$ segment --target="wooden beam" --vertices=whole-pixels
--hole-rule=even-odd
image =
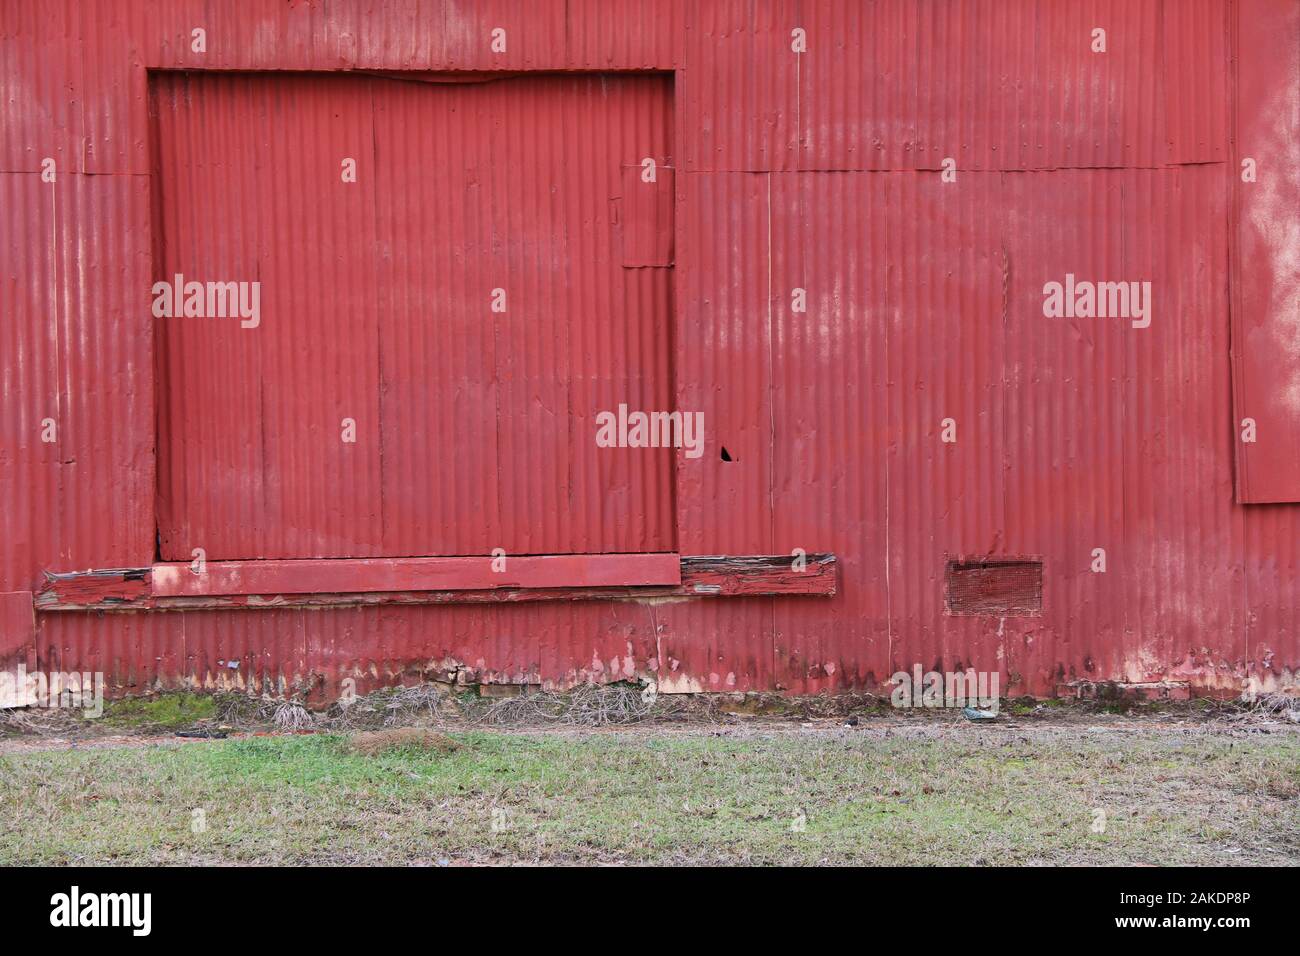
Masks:
[[[385,590],[359,590],[348,580],[339,590],[293,591],[272,588],[256,593],[179,593],[174,583],[158,588],[158,568],[181,568],[193,577],[187,565],[156,565],[150,568],[47,574],[47,584],[33,599],[38,611],[120,610],[252,609],[280,607],[325,607],[399,604],[418,605],[606,600],[638,601],[747,596],[833,596],[836,592],[836,557],[832,554],[810,554],[799,570],[791,556],[695,556],[657,555],[645,557],[672,558],[679,572],[680,583],[627,585],[519,586],[515,584],[491,588],[405,588]],[[238,578],[229,573],[215,580],[243,588],[260,578],[243,567]],[[219,562],[215,565],[278,563],[286,562]],[[371,576],[371,584],[386,580],[383,573]],[[209,575],[215,563],[208,563]],[[607,556],[581,556],[596,559]]]
[[[194,573],[186,563],[155,564],[152,569],[152,591],[155,596],[204,596],[399,591],[469,591],[514,588],[541,588],[673,585],[680,583],[680,558],[672,553],[604,554],[487,557],[450,557],[379,559],[230,561],[208,561],[203,573]]]
[[[120,606],[143,606],[152,594],[150,582],[151,568],[124,568],[60,573],[45,571],[46,583],[33,599],[34,608],[41,610],[59,605],[71,608],[110,608]]]
[[[686,592],[695,595],[748,596],[778,595],[833,596],[836,592],[836,558],[833,553],[808,554],[799,562],[791,555],[765,556],[697,556],[682,558],[682,586]]]

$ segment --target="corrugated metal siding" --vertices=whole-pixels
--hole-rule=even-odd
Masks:
[[[1236,153],[1227,171],[1236,197],[1232,267],[1235,413],[1233,436],[1238,456],[1238,494],[1241,501],[1295,491],[1300,468],[1300,427],[1295,416],[1280,412],[1286,401],[1254,401],[1252,390],[1278,384],[1297,375],[1295,325],[1300,293],[1296,207],[1300,205],[1300,168],[1298,161],[1300,114],[1300,4],[1279,5],[1262,0],[1239,0],[1236,24],[1238,51],[1232,132]],[[1248,506],[1234,510],[1242,525],[1247,667],[1250,678],[1267,687],[1278,673],[1295,673],[1300,652],[1300,507],[1285,504]],[[1269,438],[1249,447],[1240,445],[1239,422],[1245,416],[1254,416]],[[1253,185],[1241,181],[1240,159],[1250,155],[1264,172]],[[1272,362],[1269,376],[1256,380],[1252,362]],[[1255,339],[1270,326],[1273,335]]]
[[[1237,162],[1230,171],[1234,201],[1233,241],[1239,253],[1234,274],[1234,376],[1237,431],[1247,417],[1255,422],[1254,442],[1237,441],[1237,492],[1240,502],[1300,502],[1300,214],[1300,60],[1300,13],[1282,25],[1261,14],[1266,8],[1254,2],[1243,5],[1241,40],[1260,55],[1238,62],[1239,106],[1232,130],[1240,157],[1255,160],[1255,181],[1246,182]]]
[[[261,325],[243,329],[238,318],[165,318],[158,321],[159,466],[161,555],[166,560],[189,560],[193,548],[204,548],[209,558],[339,557],[384,554],[381,523],[380,340],[376,290],[380,289],[370,92],[362,81],[178,74],[157,79],[157,211],[160,222],[158,280],[261,281]],[[357,184],[341,182],[342,157],[361,157]],[[342,419],[356,421],[356,444],[341,441]]]
[[[1222,160],[1226,4],[1212,0],[1170,4],[1157,0],[1089,0],[1064,4],[1046,0],[974,0],[962,3],[919,3],[909,0],[869,3],[723,2],[702,5],[687,41],[687,74],[699,80],[686,88],[687,129],[699,131],[686,146],[688,168],[717,170],[854,169],[937,169],[946,156],[965,169],[1048,169],[1068,167],[1158,166],[1166,163]],[[1107,50],[1100,56],[1091,50],[1093,28],[1105,29]],[[792,52],[792,29],[806,32],[807,53]]]
[[[152,427],[153,411],[148,322],[139,312],[140,290],[148,288],[149,180],[141,176],[85,176],[57,167],[55,182],[45,184],[38,173],[0,173],[0,200],[8,211],[0,238],[0,315],[0,400],[0,494],[5,502],[0,551],[0,578],[18,589],[32,589],[42,567],[83,562],[85,566],[112,566],[148,561],[153,551],[153,509],[147,489],[153,484]],[[53,444],[43,440],[47,420],[53,422]]]
[[[146,68],[212,70],[675,69],[676,255],[671,374],[678,407],[706,412],[706,455],[676,461],[676,537],[684,554],[835,550],[843,575],[836,598],[719,600],[662,605],[560,605],[41,617],[37,651],[45,666],[102,666],[137,687],[179,679],[285,687],[305,678],[415,679],[446,659],[485,679],[556,683],[659,672],[669,690],[873,687],[904,666],[999,668],[1011,690],[1048,694],[1064,679],[1189,679],[1196,687],[1293,686],[1300,661],[1300,505],[1235,505],[1231,487],[1243,378],[1229,366],[1247,318],[1260,316],[1262,263],[1294,243],[1236,229],[1242,155],[1284,169],[1297,122],[1300,9],[1293,0],[840,2],[388,3],[119,3],[9,3],[0,8],[0,184],[12,227],[0,234],[4,404],[0,482],[7,499],[0,591],[32,588],[42,567],[143,564],[153,554],[152,357],[147,287],[149,150]],[[1044,562],[1044,611],[1039,618],[953,618],[942,610],[945,560],[979,555],[1035,556]],[[1110,320],[1048,321],[1041,314],[1043,282],[1069,273],[1155,282],[1156,319],[1143,331]],[[57,449],[38,442],[49,405],[77,410]],[[480,461],[451,470],[447,501],[463,501]],[[434,253],[393,239],[411,265],[423,277]],[[42,155],[60,159],[54,198],[37,173]],[[1252,478],[1295,474],[1284,454],[1281,465],[1248,463]],[[957,159],[958,182],[941,184],[936,171],[946,155]],[[491,55],[487,30],[505,27],[509,52]],[[472,334],[460,352],[437,357],[450,371],[471,357]],[[957,445],[936,441],[943,417],[957,420]],[[208,30],[208,53],[189,51],[192,27]],[[1107,29],[1108,53],[1090,53],[1090,30]],[[1107,574],[1088,571],[1094,547],[1107,549]],[[791,312],[791,288],[807,289],[808,313]],[[793,28],[807,30],[808,53],[790,51]]]
[[[517,78],[460,84],[412,79],[180,73],[156,79],[162,262],[156,277],[261,281],[263,325],[245,330],[233,319],[160,320],[160,536],[164,560],[187,560],[198,546],[212,559],[462,554],[673,551],[671,452],[596,447],[596,415],[602,410],[667,408],[670,390],[671,271],[623,268],[614,205],[627,190],[622,171],[652,157],[671,191],[671,80],[667,75]],[[344,157],[356,161],[356,183],[340,178]],[[343,420],[355,422],[355,443],[341,440]],[[506,292],[505,312],[491,310],[497,288]],[[624,200],[630,226],[642,210]]]
[[[42,621],[35,654],[45,669],[101,671],[113,693],[139,693],[180,683],[197,688],[282,693],[309,693],[316,697],[338,695],[341,678],[352,677],[359,692],[389,685],[433,680],[493,683],[539,684],[551,688],[653,676],[657,669],[656,617],[663,609],[632,604],[548,602],[497,606],[448,605],[431,615],[426,607],[360,607],[331,610],[271,609],[234,617],[221,611],[148,614],[53,615]]]

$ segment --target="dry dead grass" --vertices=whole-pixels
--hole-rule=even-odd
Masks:
[[[405,727],[357,733],[349,737],[349,747],[353,752],[368,756],[374,756],[391,751],[399,750],[428,752],[446,755],[460,749],[462,745],[444,734],[424,728]]]

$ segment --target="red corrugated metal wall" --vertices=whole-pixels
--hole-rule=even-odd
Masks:
[[[557,685],[656,673],[667,690],[821,689],[875,686],[909,666],[998,669],[1011,692],[1048,693],[1068,679],[1187,680],[1200,689],[1294,686],[1300,659],[1299,415],[1284,399],[1294,362],[1297,105],[1300,101],[1300,5],[1293,0],[1002,0],[688,3],[684,1],[164,3],[122,2],[0,5],[0,283],[2,400],[0,593],[34,589],[43,570],[140,565],[155,556],[155,487],[172,494],[165,447],[155,447],[155,346],[148,291],[156,273],[152,187],[168,190],[167,158],[148,119],[151,81],[161,104],[176,90],[303,86],[293,119],[265,131],[284,148],[311,134],[313,109],[341,112],[310,146],[333,152],[366,128],[391,142],[372,172],[411,181],[408,210],[363,187],[343,201],[374,206],[371,240],[392,246],[374,281],[424,300],[443,288],[433,270],[455,251],[404,236],[438,216],[437,196],[419,197],[419,163],[465,163],[398,114],[435,92],[393,78],[152,76],[148,71],[672,71],[673,131],[608,122],[585,150],[609,150],[607,195],[618,196],[621,166],[645,154],[679,155],[673,276],[643,276],[636,302],[672,292],[671,355],[649,357],[634,343],[569,344],[593,376],[667,375],[679,409],[705,412],[706,454],[676,459],[675,497],[645,477],[645,498],[675,512],[667,526],[637,507],[598,512],[615,476],[564,470],[581,494],[556,506],[550,458],[511,452],[527,471],[495,517],[503,533],[553,546],[676,547],[686,555],[835,551],[841,563],[837,597],[698,601],[39,616],[34,649],[43,666],[103,670],[129,689],[174,681],[264,687],[351,676],[378,683],[461,664],[482,679]],[[368,508],[426,471],[441,493],[415,497],[370,552],[479,549],[474,524],[462,521],[491,462],[477,453],[450,458],[425,434],[404,446],[399,472],[326,487],[294,539],[252,517],[211,532],[263,535],[267,551],[336,553],[330,524],[372,521]],[[1045,565],[1041,617],[973,618],[945,614],[943,583],[949,557],[1038,556]],[[485,329],[448,306],[444,318],[463,336],[442,347],[418,338],[394,350],[393,428],[428,429],[417,404],[486,359]],[[1152,281],[1153,323],[1044,317],[1043,285],[1066,276]],[[336,211],[315,207],[275,227],[306,242],[299,268],[317,322],[344,322],[350,283],[306,231]],[[261,171],[223,213],[254,216],[255,196],[288,203],[316,174]],[[371,391],[383,335],[347,334],[361,361],[329,379]],[[537,148],[536,111],[502,107],[500,133]],[[387,301],[367,321],[410,331],[414,304]],[[541,390],[560,380],[524,353],[516,386]],[[286,450],[311,434],[287,405],[273,426]],[[305,451],[291,461],[314,483],[336,466]],[[559,309],[524,335],[557,349]],[[361,90],[383,85],[403,92],[367,115]],[[223,384],[240,403],[252,377],[234,366]],[[203,136],[222,131],[210,111],[188,119]],[[1239,424],[1248,415],[1261,425],[1256,443],[1242,445]],[[518,79],[582,89],[598,78]],[[44,418],[58,421],[57,443],[41,442]],[[57,161],[57,181],[41,181],[43,158]],[[1090,571],[1095,548],[1106,549],[1107,572]],[[791,310],[793,289],[806,290],[807,313]],[[953,419],[958,441],[941,442],[942,420]],[[1255,160],[1258,180],[1242,181],[1242,159]],[[793,29],[806,31],[806,53],[791,50]],[[1094,29],[1106,30],[1106,53],[1092,52]],[[206,30],[206,51],[191,49],[192,29]]]
[[[601,410],[669,408],[671,398],[671,269],[624,267],[619,235],[627,169],[647,158],[671,169],[671,76],[549,75],[451,83],[394,77],[178,73],[155,78],[161,255],[155,278],[257,277],[263,290],[258,327],[238,329],[233,321],[158,322],[160,521],[162,558],[188,561],[195,546],[214,559],[461,555],[672,551],[675,547],[671,450],[596,447],[596,416]],[[355,183],[343,180],[347,160],[355,164]]]

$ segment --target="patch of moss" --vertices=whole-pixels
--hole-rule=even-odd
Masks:
[[[181,692],[144,697],[125,698],[106,702],[102,720],[116,726],[141,728],[176,729],[187,727],[200,720],[216,718],[216,699],[210,695]]]

